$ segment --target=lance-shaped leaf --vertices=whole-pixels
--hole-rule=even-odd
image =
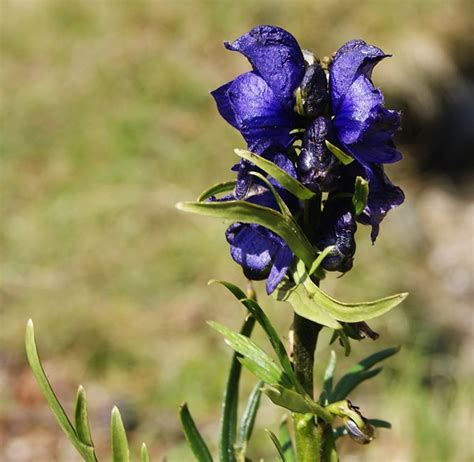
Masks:
[[[84,388],[80,385],[77,392],[75,411],[74,413],[75,417],[75,428],[79,439],[85,444],[89,446],[93,447],[93,444],[89,424],[87,402],[86,398],[86,394]]]
[[[354,158],[347,154],[339,148],[327,140],[325,140],[325,143],[327,147],[339,160],[343,165],[347,165],[353,162]]]
[[[179,209],[185,211],[231,221],[231,222],[254,223],[263,226],[267,228],[282,238],[289,246],[294,253],[310,268],[317,255],[312,246],[298,224],[291,218],[283,215],[275,210],[248,202],[242,201],[226,201],[224,202],[180,202],[175,206]]]
[[[326,367],[323,378],[323,392],[326,398],[329,397],[332,391],[334,376],[335,369],[337,361],[337,357],[335,352],[333,349],[331,352],[330,358]]]
[[[284,451],[277,437],[273,432],[268,429],[265,429],[265,431],[269,436],[278,452],[279,456],[278,460],[282,462],[286,462],[285,457]]]
[[[186,439],[192,451],[198,462],[213,462],[212,457],[207,445],[199,432],[189,411],[187,404],[185,402],[180,409],[180,419],[182,428]]]
[[[399,347],[393,347],[375,353],[365,358],[350,368],[344,376],[339,380],[330,396],[330,401],[332,402],[341,400],[347,397],[347,395],[361,383],[375,376],[381,372],[382,368],[370,369],[376,364],[394,355],[399,351]]]
[[[261,389],[263,385],[262,380],[256,384],[251,393],[248,400],[241,419],[237,446],[242,456],[242,460],[244,458],[247,445],[251,437],[253,430],[258,409],[259,409],[261,394]]]
[[[364,210],[367,204],[369,192],[369,185],[368,181],[361,177],[357,175],[355,182],[355,188],[353,196],[352,201],[356,215],[360,215]]]
[[[274,295],[278,301],[288,301],[292,306],[294,311],[300,316],[317,323],[333,329],[341,329],[342,327],[340,323],[330,314],[326,311],[318,304],[315,301],[312,293],[308,292],[307,288],[302,284],[295,285],[285,281],[277,287]]]
[[[263,171],[276,180],[287,190],[295,196],[302,200],[309,200],[317,194],[307,188],[297,180],[290,175],[284,170],[272,162],[246,150],[238,149],[233,150],[238,156],[247,160],[263,170]]]
[[[275,188],[271,183],[265,176],[258,172],[250,172],[250,175],[254,176],[259,179],[265,184],[272,194],[277,204],[281,214],[291,218],[292,216],[291,212],[286,204],[283,200],[280,195]]]
[[[254,300],[247,298],[246,294],[239,288],[233,284],[226,281],[212,280],[208,282],[210,284],[217,282],[227,288],[252,315],[257,321],[264,331],[271,344],[282,367],[285,373],[290,379],[295,387],[298,388],[298,384],[289,358],[285,348],[275,329],[259,304]]]
[[[291,437],[288,426],[288,419],[286,415],[282,420],[282,421],[279,427],[279,438],[280,444],[282,448],[285,462],[296,462],[296,457]]]
[[[112,451],[112,458],[113,462],[129,462],[130,460],[128,444],[127,437],[121,416],[118,409],[115,405],[111,414],[111,429]]]
[[[145,443],[142,443],[141,449],[140,452],[140,462],[150,462],[150,459],[147,447]]]
[[[98,462],[93,447],[88,445],[81,441],[75,429],[71,423],[64,410],[57,398],[50,384],[42,366],[36,346],[33,323],[30,318],[27,324],[25,339],[25,344],[27,356],[31,369],[39,387],[60,427],[81,456],[88,462]]]
[[[209,321],[208,324],[213,328],[224,336],[227,344],[232,348],[243,356],[243,358],[239,358],[240,362],[259,378],[267,383],[280,383],[286,386],[291,386],[291,382],[285,374],[269,356],[253,342],[249,338],[235,332],[216,322]]]
[[[326,422],[331,423],[333,419],[332,414],[305,394],[302,394],[278,384],[270,384],[264,386],[262,390],[271,400],[272,402],[293,412],[304,414],[314,414],[326,421]]]
[[[328,315],[336,320],[346,322],[357,322],[369,320],[379,316],[389,311],[401,303],[408,295],[407,293],[402,293],[372,301],[351,303],[341,302],[333,298],[320,289],[311,279],[306,272],[304,263],[300,261],[296,266],[293,277],[297,286],[304,285],[309,298],[313,303],[313,307],[311,311],[317,313],[322,310]]]
[[[232,462],[235,460],[234,453],[234,446],[236,438],[239,385],[242,366],[239,360],[240,354],[235,352],[232,359],[222,406],[221,417],[220,442],[219,449],[221,462]],[[240,330],[240,334],[246,337],[250,336],[255,324],[255,318],[248,316]]]
[[[222,193],[233,191],[235,187],[236,182],[235,181],[224,182],[218,183],[210,187],[201,193],[197,200],[200,202],[204,201],[215,195]]]

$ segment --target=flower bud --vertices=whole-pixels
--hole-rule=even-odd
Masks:
[[[328,150],[325,143],[330,127],[330,123],[327,118],[320,116],[315,119],[305,132],[301,153],[298,157],[297,164],[302,183],[312,190],[319,192],[326,192],[330,191],[336,186],[338,177],[337,171],[339,166],[337,159]]]
[[[322,113],[328,100],[327,89],[327,80],[325,72],[317,62],[316,62],[306,67],[305,73],[299,89],[301,93],[302,103],[305,116],[316,117]]]

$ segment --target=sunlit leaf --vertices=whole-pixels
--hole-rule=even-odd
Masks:
[[[335,352],[333,349],[331,352],[330,358],[326,367],[323,378],[323,390],[325,393],[326,397],[330,396],[332,390],[333,384],[334,374],[337,361],[337,357]]]
[[[227,220],[232,222],[253,223],[258,224],[267,228],[282,238],[289,246],[296,256],[298,256],[306,265],[309,269],[316,257],[314,249],[301,229],[293,219],[284,216],[280,213],[272,209],[244,201],[226,201],[224,202],[181,202],[176,205],[177,208],[184,211]]]
[[[281,213],[285,216],[291,217],[292,216],[291,212],[275,188],[267,178],[263,175],[258,172],[250,172],[250,175],[254,176],[259,179],[265,184],[272,194],[276,202]]]
[[[212,457],[207,445],[198,430],[190,413],[186,403],[184,403],[180,409],[180,415],[181,425],[186,439],[192,451],[198,462],[213,462]]]
[[[325,139],[325,143],[327,147],[339,160],[342,164],[347,165],[353,162],[354,158],[344,152],[339,148]]]
[[[78,435],[57,398],[50,384],[42,366],[38,353],[35,340],[33,321],[30,319],[27,324],[25,339],[25,344],[27,356],[31,369],[39,387],[60,427],[73,445],[86,462],[98,462],[93,447],[85,444],[80,440]]]
[[[265,429],[265,430],[271,439],[279,455],[278,461],[279,460],[283,462],[286,462],[285,459],[284,451],[277,437],[273,432],[268,429]]]
[[[85,444],[89,446],[93,447],[93,444],[89,424],[87,404],[86,396],[84,388],[81,386],[78,387],[74,416],[75,414],[75,427],[77,434],[78,438]]]
[[[281,447],[283,451],[283,458],[285,462],[296,462],[296,457],[291,437],[288,426],[288,420],[286,416],[281,423],[279,427],[279,440]]]
[[[232,359],[222,406],[219,452],[221,462],[226,461],[232,462],[235,460],[234,453],[234,446],[236,438],[238,402],[239,396],[239,385],[242,366],[239,360],[240,354],[235,352]],[[248,316],[240,330],[240,334],[249,338],[255,324],[255,318]]]
[[[142,444],[140,452],[140,462],[150,462],[149,452],[145,443],[142,443]]]
[[[112,458],[113,462],[128,462],[130,461],[128,444],[127,437],[120,413],[117,407],[115,406],[112,411],[111,416],[111,429],[112,451]]]
[[[283,187],[295,196],[302,200],[310,199],[317,194],[307,188],[297,180],[290,175],[285,171],[272,162],[246,150],[238,149],[233,150],[238,156],[247,160],[257,166],[280,183]]]
[[[238,442],[239,446],[244,448],[250,439],[252,434],[257,413],[260,403],[261,393],[261,389],[263,385],[262,380],[256,384],[250,395],[246,406],[243,413],[240,424]]]
[[[210,187],[201,193],[197,200],[199,202],[205,201],[211,197],[221,193],[233,191],[235,187],[236,182],[235,181],[224,182],[216,184]]]
[[[362,213],[366,207],[369,193],[369,185],[368,181],[361,177],[357,175],[355,182],[355,188],[354,193],[352,199],[353,207],[354,205],[355,214],[358,215]]]

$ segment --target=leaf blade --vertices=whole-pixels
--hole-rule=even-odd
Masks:
[[[75,414],[75,427],[77,434],[78,438],[85,444],[89,446],[93,447],[93,444],[89,424],[87,404],[86,394],[84,388],[80,385],[77,392],[76,402],[74,416]]]
[[[112,458],[113,462],[130,462],[130,457],[126,432],[123,423],[120,412],[116,406],[112,409],[111,418],[111,430],[112,452]]]
[[[234,179],[233,181],[225,182],[218,183],[213,185],[201,193],[197,199],[198,202],[202,202],[219,193],[228,192],[232,191],[235,187],[236,182]]]
[[[186,403],[183,403],[180,409],[180,420],[184,435],[194,455],[199,462],[213,462],[211,454],[207,445],[196,426]]]

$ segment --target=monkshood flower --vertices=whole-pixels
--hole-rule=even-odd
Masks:
[[[293,143],[296,137],[291,130],[302,125],[301,117],[295,112],[295,93],[305,76],[305,61],[297,40],[288,32],[276,26],[258,26],[231,43],[226,42],[225,47],[230,50],[239,52],[247,58],[253,67],[252,71],[240,75],[232,81],[211,92],[216,102],[219,112],[226,121],[239,130],[246,141],[250,150],[259,154],[268,147],[277,145],[287,148]],[[310,89],[312,94],[317,93],[318,97],[309,104],[314,111],[325,100],[324,95],[326,91],[325,76],[313,70],[314,76],[307,76],[306,88]]]
[[[293,260],[294,254],[283,239],[264,227],[254,224],[233,223],[226,231],[226,238],[230,246],[230,253],[235,262],[241,266],[246,277],[252,280],[260,280],[267,279],[266,286],[267,293],[271,294],[284,277]],[[245,198],[248,202],[278,210],[278,205],[271,191],[264,185],[257,180],[250,187]],[[298,210],[299,204],[298,200],[284,189],[274,180],[274,179],[268,178],[289,208],[294,213]],[[274,162],[292,176],[296,177],[296,171],[293,165],[285,155],[281,154],[274,157]],[[223,200],[230,200],[236,198],[232,194]]]
[[[345,151],[349,153],[361,163],[366,166],[370,163],[392,163],[400,160],[402,156],[393,143],[393,136],[400,126],[400,113],[396,111],[385,108],[382,92],[373,85],[371,79],[372,70],[377,63],[388,56],[380,49],[361,40],[353,40],[348,42],[337,51],[330,67],[330,77],[329,82],[331,109],[334,116],[333,123],[337,138]]]

